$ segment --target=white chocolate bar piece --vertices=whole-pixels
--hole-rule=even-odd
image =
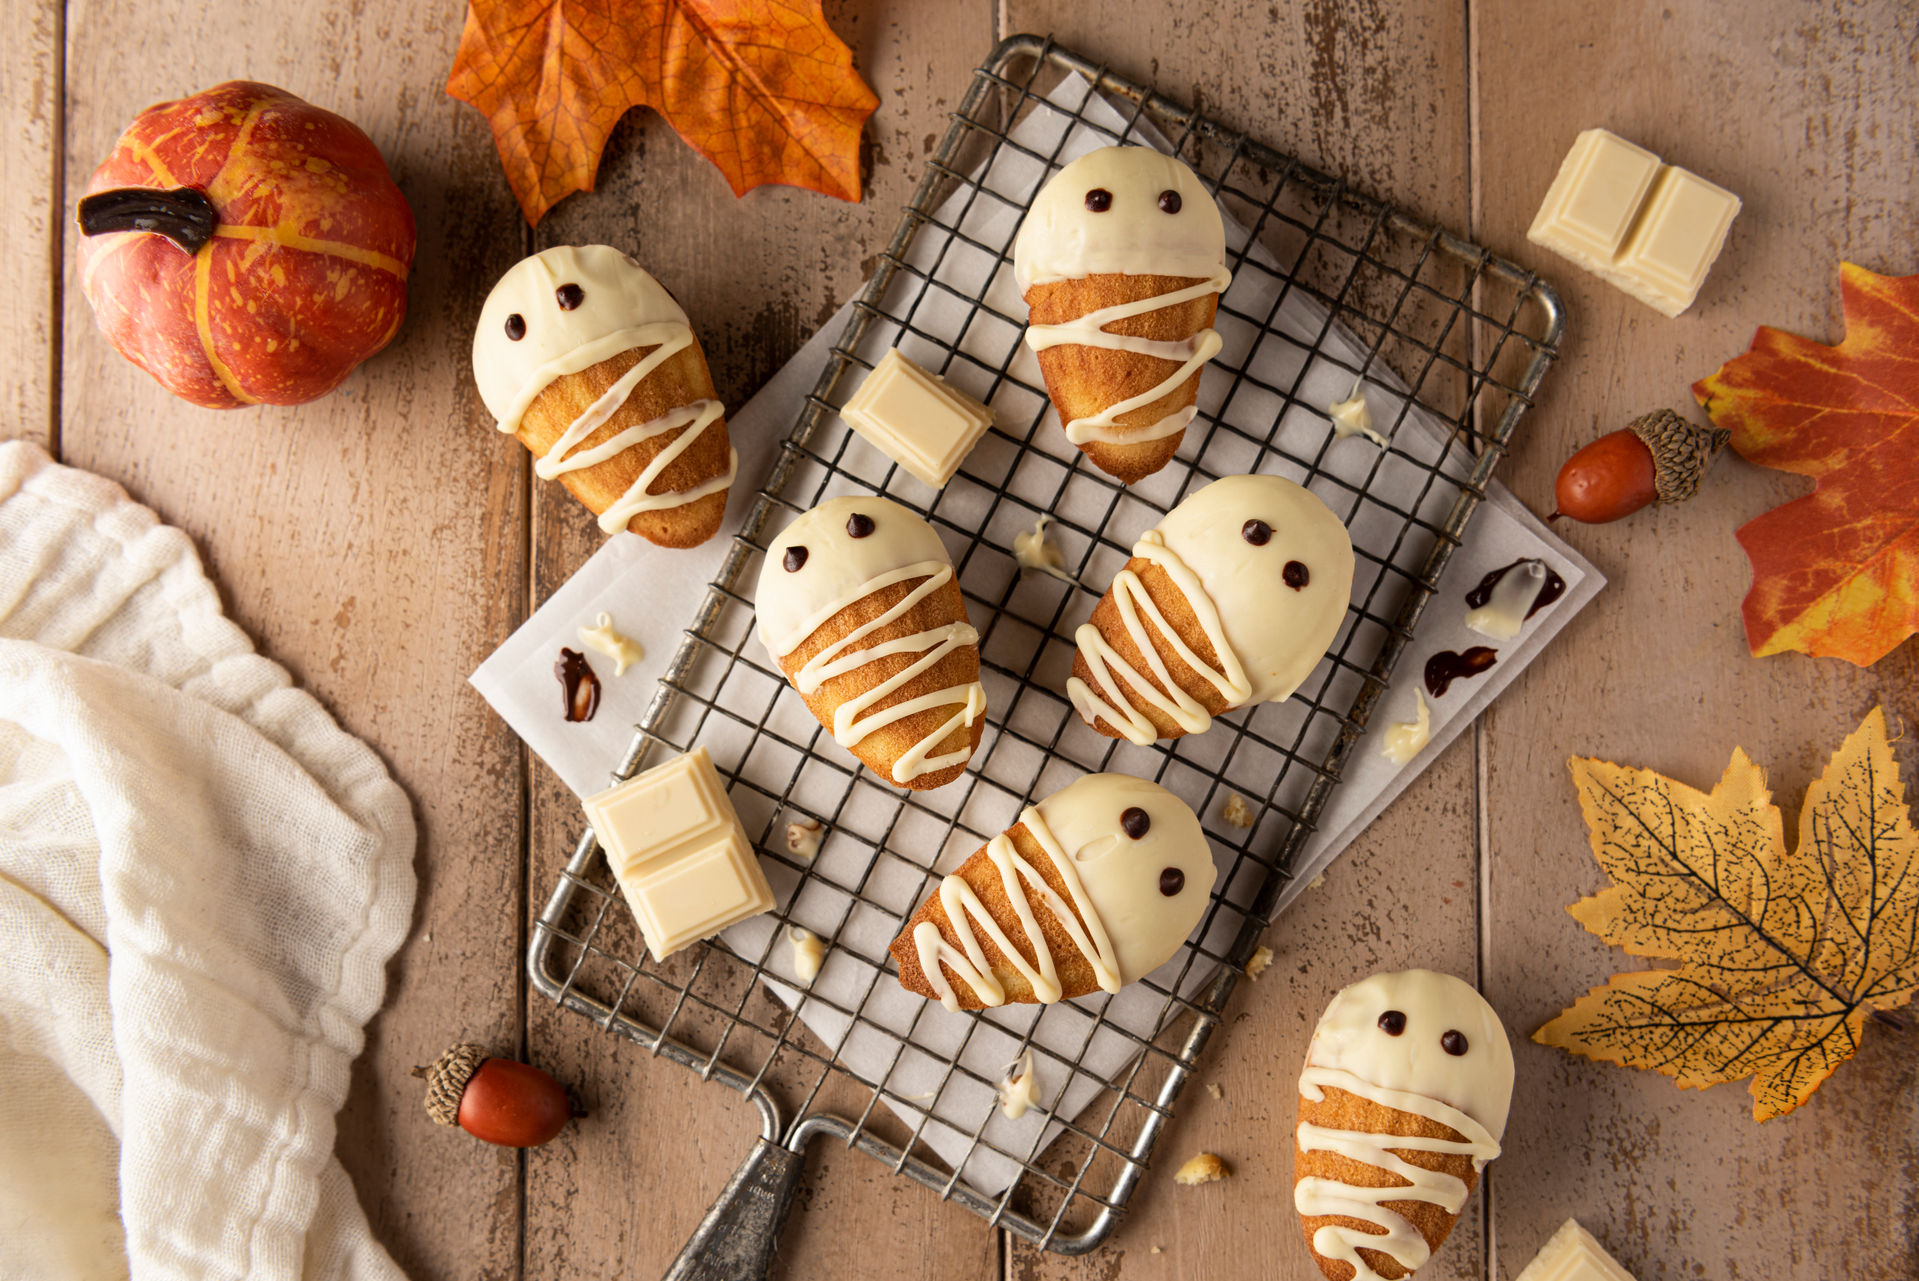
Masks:
[[[585,812],[656,961],[731,925],[772,909],[773,897],[758,860],[705,747],[677,757],[585,800]]]
[[[1568,1219],[1520,1274],[1516,1281],[1634,1281],[1633,1277],[1603,1248],[1597,1240],[1573,1219]]]
[[[842,416],[859,434],[925,484],[936,489],[944,487],[993,421],[991,411],[902,355],[897,349],[890,349],[841,410]]]
[[[1691,305],[1724,244],[1729,228],[1742,203],[1737,196],[1682,169],[1664,165],[1656,155],[1601,128],[1582,131],[1561,167],[1529,231],[1528,239],[1565,257],[1667,315],[1676,317]]]

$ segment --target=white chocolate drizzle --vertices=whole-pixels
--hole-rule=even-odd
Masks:
[[[1313,1248],[1325,1258],[1346,1262],[1356,1269],[1355,1281],[1382,1281],[1357,1252],[1361,1247],[1389,1255],[1410,1272],[1420,1268],[1432,1254],[1422,1235],[1408,1220],[1382,1205],[1389,1201],[1419,1201],[1434,1204],[1456,1216],[1470,1191],[1462,1179],[1403,1160],[1396,1152],[1406,1150],[1470,1156],[1477,1171],[1501,1152],[1499,1142],[1482,1124],[1462,1111],[1425,1095],[1373,1085],[1348,1071],[1310,1065],[1301,1073],[1300,1092],[1306,1100],[1321,1101],[1326,1087],[1338,1088],[1380,1105],[1427,1118],[1465,1135],[1465,1142],[1404,1134],[1332,1129],[1307,1123],[1300,1123],[1295,1134],[1302,1151],[1326,1151],[1394,1173],[1409,1183],[1386,1187],[1364,1187],[1310,1175],[1295,1183],[1295,1207],[1302,1216],[1347,1216],[1371,1223],[1384,1230],[1382,1235],[1337,1225],[1324,1225],[1314,1233]]]
[[[1067,583],[1077,585],[1077,580],[1063,569],[1064,555],[1060,547],[1049,539],[1045,531],[1052,518],[1047,514],[1040,514],[1032,530],[1021,532],[1015,536],[1013,548],[1016,561],[1021,570],[1042,573]]]
[[[1381,755],[1399,765],[1408,764],[1425,746],[1430,738],[1431,713],[1422,691],[1415,687],[1417,704],[1416,719],[1412,722],[1397,722],[1388,724],[1382,736]]]
[[[1001,1112],[1010,1121],[1017,1121],[1038,1104],[1037,1080],[1030,1046],[1027,1047],[1010,1067],[996,1088]]]
[[[617,631],[608,612],[600,612],[594,626],[580,628],[578,633],[581,643],[616,662],[616,676],[623,675],[628,667],[643,661],[644,655],[642,647],[637,642]]]
[[[1384,450],[1388,445],[1388,440],[1373,428],[1370,408],[1362,393],[1363,381],[1356,381],[1349,398],[1328,406],[1327,413],[1333,425],[1335,437],[1341,439],[1362,435]]]
[[[953,580],[953,568],[933,531],[909,511],[881,498],[834,499],[804,514],[769,547],[756,599],[762,641],[777,661],[795,650],[825,622],[859,600],[899,583],[914,584],[899,602],[813,655],[790,679],[802,695],[814,695],[825,682],[894,655],[918,655],[908,666],[836,705],[829,728],[836,742],[850,750],[879,729],[926,710],[957,705],[955,713],[894,760],[890,778],[899,785],[968,760],[972,745],[937,755],[932,750],[957,729],[969,729],[985,711],[985,693],[980,681],[947,687],[881,708],[875,707],[953,652],[978,643],[978,632],[964,619],[890,640],[868,640]],[[782,552],[795,545],[807,548],[801,570],[813,565],[822,575],[817,579],[783,569]],[[856,540],[835,531],[856,513],[872,521],[873,534]],[[896,564],[899,552],[932,551],[938,555]],[[830,578],[814,558],[837,558]]]

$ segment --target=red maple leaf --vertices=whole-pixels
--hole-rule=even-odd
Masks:
[[[573,190],[591,190],[601,151],[616,122],[632,106],[656,109],[685,140],[722,171],[737,196],[765,183],[801,186],[855,202],[860,198],[857,140],[878,99],[853,69],[851,51],[828,28],[819,0],[472,0],[446,91],[486,114],[510,184],[530,224]]]
[[[1750,647],[1757,657],[1793,650],[1871,665],[1919,629],[1919,275],[1889,278],[1843,262],[1840,273],[1846,338],[1833,347],[1767,327],[1759,328],[1749,350],[1694,386],[1694,394],[1716,425],[1730,430],[1732,447],[1752,463],[1817,478],[1816,491],[1765,513],[1736,531],[1755,576],[1742,608]]]

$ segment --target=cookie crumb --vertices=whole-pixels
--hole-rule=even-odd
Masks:
[[[817,855],[821,846],[823,824],[818,821],[809,819],[788,823],[785,832],[785,842],[790,855],[810,860]]]
[[[1189,1159],[1174,1175],[1174,1181],[1181,1186],[1193,1186],[1220,1181],[1230,1176],[1231,1171],[1217,1155],[1207,1152],[1202,1152]]]
[[[1157,1255],[1163,1253],[1163,1248],[1157,1244],[1153,1244],[1150,1249],[1150,1254]]]
[[[1222,807],[1222,817],[1229,824],[1237,828],[1246,829],[1253,825],[1255,817],[1251,807],[1245,799],[1236,793],[1228,793]]]
[[[1216,1083],[1208,1083],[1207,1089],[1211,1097],[1216,1100],[1223,1100],[1223,1088]]]
[[[1248,979],[1256,981],[1270,965],[1275,957],[1271,947],[1260,945],[1245,965],[1244,972]]]

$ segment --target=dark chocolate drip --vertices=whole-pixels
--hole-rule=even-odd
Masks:
[[[1470,609],[1478,609],[1487,605],[1496,586],[1505,575],[1527,564],[1538,563],[1545,569],[1545,581],[1525,617],[1529,619],[1540,610],[1560,598],[1567,586],[1562,577],[1549,566],[1533,558],[1523,558],[1489,573],[1464,598]]]
[[[589,722],[597,711],[601,689],[600,681],[581,652],[563,647],[554,668],[555,677],[562,683],[564,694],[564,717],[569,722]]]
[[[1427,689],[1434,700],[1442,697],[1455,679],[1472,677],[1484,672],[1496,662],[1497,650],[1484,646],[1473,646],[1462,652],[1442,651],[1434,654],[1426,663],[1424,677]]]
[[[190,254],[195,254],[212,240],[220,220],[211,199],[202,191],[187,186],[170,190],[127,188],[103,191],[82,198],[77,209],[77,219],[83,234],[91,236],[112,232],[135,231],[162,234]]]

